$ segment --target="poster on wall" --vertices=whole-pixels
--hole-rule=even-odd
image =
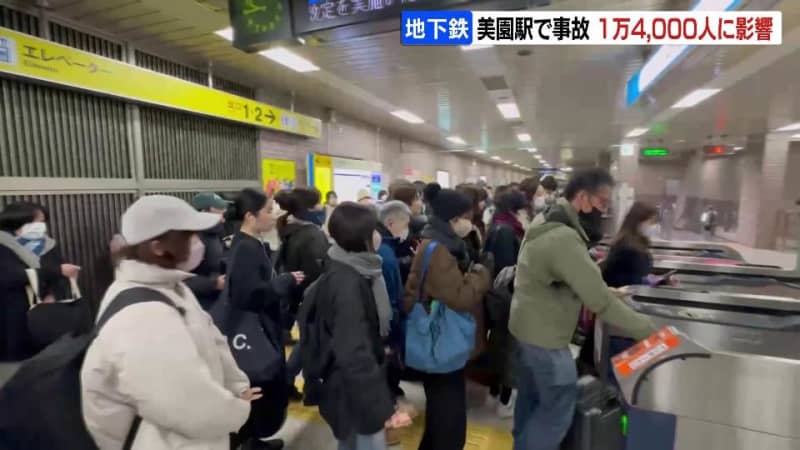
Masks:
[[[376,198],[383,187],[382,165],[376,162],[334,157],[316,154],[310,154],[308,159],[309,167],[309,184],[319,189],[323,196],[330,191],[335,191],[340,201],[357,201],[361,191],[368,191],[371,197]]]
[[[450,173],[446,171],[443,171],[437,170],[436,175],[436,182],[443,188],[450,188]]]
[[[264,192],[271,196],[280,190],[293,189],[296,185],[296,166],[294,161],[270,159],[262,159],[262,180]]]

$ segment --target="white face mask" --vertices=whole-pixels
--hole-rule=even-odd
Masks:
[[[471,231],[473,226],[472,227],[472,222],[467,219],[460,218],[455,221],[452,225],[453,229],[456,235],[462,238],[466,237]]]
[[[373,248],[375,252],[377,252],[382,242],[382,238],[380,234],[376,231],[374,231],[373,234]]]
[[[642,224],[639,229],[642,234],[643,235],[649,238],[657,237],[659,229],[658,224]]]
[[[401,242],[403,242],[407,240],[409,236],[410,232],[409,228],[406,227],[398,234],[394,236]]]
[[[546,208],[547,204],[547,200],[546,196],[539,196],[534,198],[534,208],[537,212],[542,210]]]
[[[176,268],[179,270],[186,272],[191,272],[199,266],[203,259],[205,250],[205,246],[199,238],[195,236],[192,240],[189,257],[184,261],[178,264]]]
[[[42,222],[33,222],[24,225],[21,229],[20,237],[30,240],[36,240],[43,239],[46,235],[47,231],[47,227],[46,223]]]

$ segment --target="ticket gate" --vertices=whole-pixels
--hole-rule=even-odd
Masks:
[[[625,335],[602,323],[597,323],[595,355],[601,375],[605,373],[603,361],[611,363],[616,382],[628,407],[626,450],[800,450],[800,347],[797,343],[800,336],[800,302],[777,298],[708,294],[665,292],[659,289],[635,288],[630,305],[665,329],[610,361],[607,348],[610,337]]]

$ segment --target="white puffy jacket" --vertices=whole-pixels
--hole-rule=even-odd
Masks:
[[[238,369],[225,339],[182,281],[191,274],[124,259],[117,270],[116,280],[107,291],[100,307],[100,315],[121,290],[139,286],[155,289],[169,297],[178,306],[185,310],[184,316],[170,306],[159,302],[150,302],[132,305],[119,312],[106,323],[88,350],[81,373],[83,412],[86,423],[100,450],[120,450],[136,414],[143,418],[132,450],[229,450],[229,433],[236,432],[244,424],[250,413],[250,404],[238,398],[238,394],[250,387],[246,375]]]

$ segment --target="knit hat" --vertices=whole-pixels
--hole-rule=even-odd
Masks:
[[[427,186],[425,194],[431,205],[434,216],[446,222],[463,215],[471,211],[473,207],[473,203],[468,196],[460,192],[450,189],[442,189],[437,183]]]

